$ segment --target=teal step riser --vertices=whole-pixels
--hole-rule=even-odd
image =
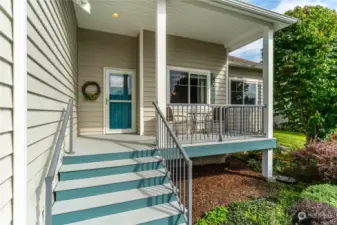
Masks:
[[[158,155],[155,149],[151,149],[153,150],[147,150],[130,152],[120,153],[99,154],[88,155],[80,156],[67,156],[63,157],[63,165],[77,164],[84,163],[97,162],[115,160],[120,160],[134,158],[150,157],[153,156]]]
[[[163,166],[161,162],[154,162],[150,163],[146,163],[133,165],[121,166],[117,167],[101,168],[89,170],[76,171],[66,172],[60,172],[60,179],[61,181],[70,180],[82,179],[96,177],[103,176],[120,174],[124,173],[137,172],[149,170],[154,170],[163,168]]]
[[[56,200],[58,201],[67,200],[85,197],[93,196],[103,194],[111,193],[115,192],[141,188],[159,185],[165,184],[169,182],[168,178],[164,176],[162,177],[158,177],[140,180],[118,183],[105,185],[86,188],[74,189],[73,190],[61,191],[56,192]]]
[[[141,223],[140,225],[179,225],[185,223],[184,216],[183,214],[178,214],[180,215],[173,216],[166,218],[145,223]],[[123,225],[121,224],[113,224],[116,225]]]
[[[172,201],[176,201],[176,196],[172,193],[169,194],[158,196],[142,199],[116,204],[89,209],[75,212],[62,214],[53,216],[52,221],[53,219],[53,225],[61,225],[95,218],[109,215],[113,214],[120,213],[132,210],[141,209],[141,208],[154,206],[160,204],[164,204]]]

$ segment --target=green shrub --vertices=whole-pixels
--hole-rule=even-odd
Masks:
[[[195,225],[224,225],[227,220],[228,211],[227,210],[225,207],[220,206],[215,208],[206,214],[204,218],[200,219]]]
[[[301,198],[306,200],[310,200],[314,202],[317,202],[326,203],[336,208],[337,208],[337,186],[328,184],[321,184],[319,185],[314,185],[310,186],[303,191],[301,195]]]
[[[261,161],[257,160],[253,158],[250,158],[247,162],[247,166],[252,170],[256,171],[257,172],[261,172],[262,170],[262,165]]]
[[[287,209],[286,210],[291,208],[295,202],[301,199],[300,196],[300,190],[297,190],[293,188],[288,188],[290,189],[281,189],[276,195],[277,200],[279,205],[285,209]]]
[[[252,200],[252,201],[233,203],[229,206],[228,211],[228,220],[226,225],[235,225],[239,224],[250,225],[289,225],[291,221],[291,217],[289,217],[281,206],[273,202],[266,200]]]

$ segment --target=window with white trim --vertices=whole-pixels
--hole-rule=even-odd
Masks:
[[[230,104],[235,105],[254,105],[258,104],[259,99],[258,96],[258,91],[259,93],[258,86],[259,82],[257,81],[246,80],[238,79],[231,79],[230,84]]]
[[[169,90],[168,101],[171,103],[175,103],[198,104],[205,104],[209,103],[210,78],[209,80],[210,74],[206,72],[190,70],[181,68],[169,69]]]

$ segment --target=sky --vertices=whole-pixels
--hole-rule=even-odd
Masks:
[[[321,5],[330,8],[337,9],[337,0],[240,0],[259,6],[279,13],[283,13],[298,6],[302,7],[306,5]],[[235,56],[242,58],[258,62],[261,62],[262,39],[254,42],[235,51],[229,54]]]

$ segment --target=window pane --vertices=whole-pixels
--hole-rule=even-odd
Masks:
[[[243,103],[243,82],[241,81],[231,81],[231,104],[240,105],[244,104]]]
[[[256,83],[245,83],[244,86],[244,104],[249,105],[255,105],[256,103],[256,94],[257,90]]]
[[[206,104],[207,102],[207,77],[206,75],[190,74],[190,103],[195,104]]]
[[[131,100],[132,98],[132,79],[131,75],[125,74],[126,75],[110,73],[109,78],[110,85],[109,86],[109,94],[110,100]]]
[[[188,103],[188,73],[184,72],[176,71],[170,71],[170,103]]]

